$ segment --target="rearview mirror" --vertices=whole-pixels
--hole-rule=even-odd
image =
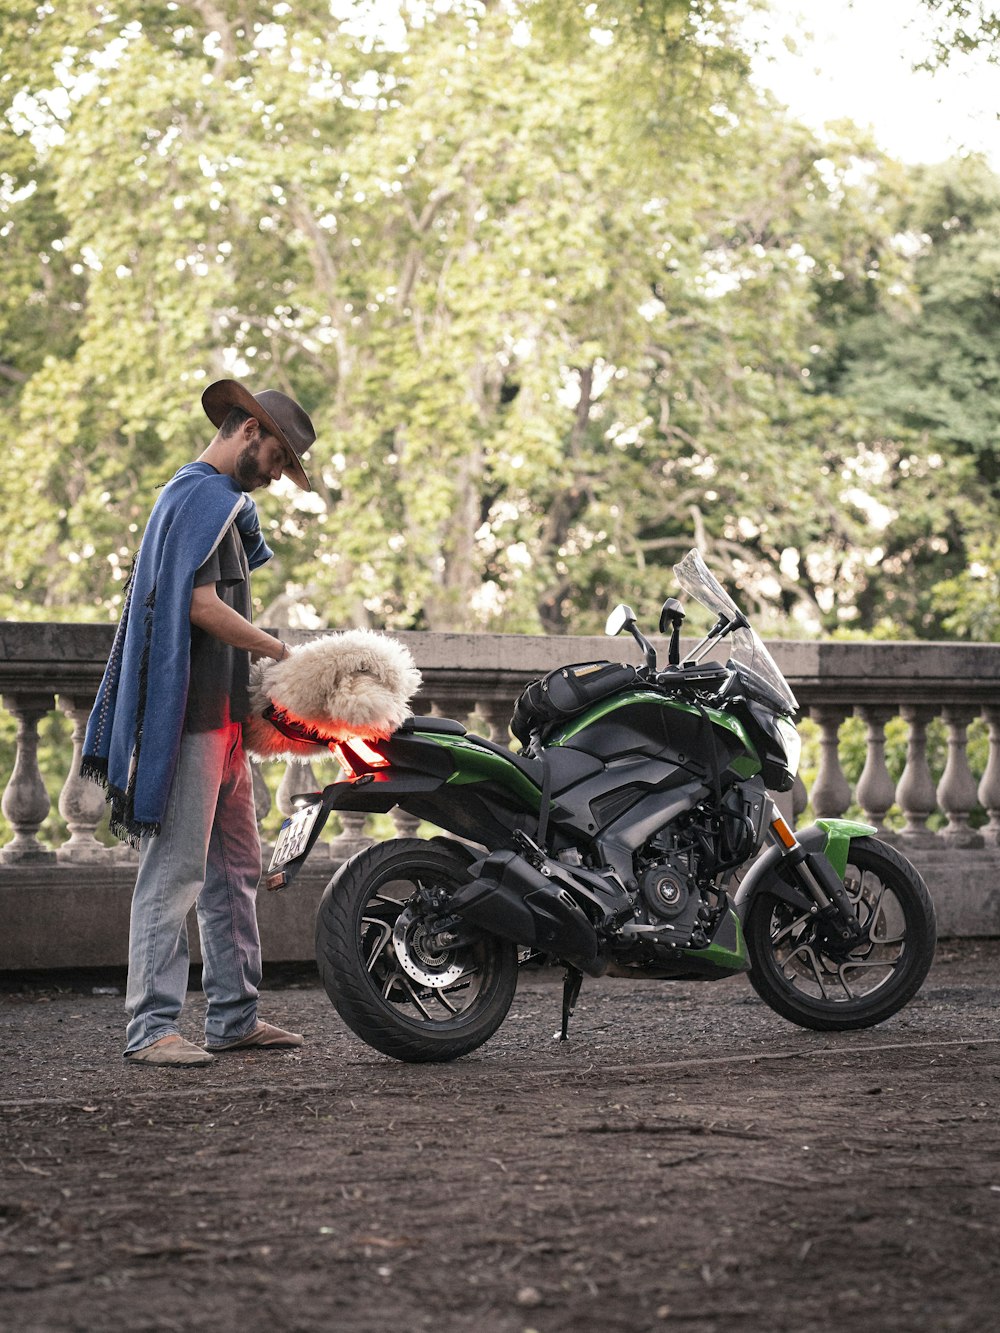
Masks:
[[[680,662],[680,637],[681,627],[685,619],[685,612],[680,602],[674,598],[669,598],[663,603],[659,624],[660,633],[664,633],[669,629],[671,633],[668,651],[668,661],[671,666],[678,666]]]
[[[636,623],[636,618],[632,609],[624,604],[618,604],[610,614],[606,623],[605,634],[610,637],[615,637],[631,625]]]
[[[674,630],[679,628],[686,618],[684,610],[680,602],[674,598],[669,598],[663,603],[659,624],[659,630],[661,634],[665,633],[669,630]]]

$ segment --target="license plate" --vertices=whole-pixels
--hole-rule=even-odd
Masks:
[[[298,810],[282,823],[268,868],[272,871],[296,858],[304,851],[311,833],[322,810],[322,802],[315,802]]]

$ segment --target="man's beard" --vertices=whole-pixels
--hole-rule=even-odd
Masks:
[[[258,464],[260,441],[256,440],[246,446],[237,458],[234,470],[234,478],[243,491],[248,492],[270,484],[270,478],[261,473]]]

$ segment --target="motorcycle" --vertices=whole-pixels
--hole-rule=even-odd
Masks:
[[[584,976],[712,980],[746,972],[755,991],[776,1013],[805,1028],[843,1031],[876,1025],[903,1008],[921,986],[933,959],[936,936],[933,904],[919,872],[866,823],[823,819],[796,833],[773,798],[793,787],[800,755],[796,699],[772,656],[696,550],[673,569],[681,589],[709,612],[711,627],[682,660],[680,649],[685,610],[675,597],[664,602],[659,629],[670,636],[665,668],[629,606],[619,605],[608,619],[607,635],[630,634],[644,654],[640,665],[602,661],[569,665],[526,687],[515,705],[511,728],[523,747],[516,753],[442,717],[410,716],[387,740],[331,742],[342,772],[324,791],[304,794],[279,834],[265,883],[285,888],[309,855],[331,811],[387,812],[395,806],[445,832],[429,838],[398,838],[369,847],[340,865],[320,899],[316,924],[317,961],[325,991],[347,1025],[370,1046],[403,1062],[447,1061],[474,1051],[495,1033],[510,1010],[520,967],[532,960],[565,968],[560,1036],[565,1039]],[[324,744],[323,736],[277,715],[269,720],[296,740]],[[708,657],[726,643],[727,661]]]

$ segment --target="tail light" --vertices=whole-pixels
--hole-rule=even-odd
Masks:
[[[389,760],[363,739],[354,737],[347,741],[333,743],[330,747],[340,766],[345,780],[352,781],[366,773],[389,766]]]

